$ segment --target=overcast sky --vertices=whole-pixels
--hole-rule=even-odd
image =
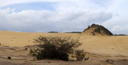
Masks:
[[[99,24],[104,26],[112,32],[112,33],[117,34],[128,34],[128,0],[69,0],[71,1],[67,0],[0,0],[0,30],[12,31],[25,32],[45,32],[54,31],[63,32],[78,31],[82,31],[86,28],[93,23]]]

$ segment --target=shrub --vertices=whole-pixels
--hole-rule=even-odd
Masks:
[[[38,47],[38,48],[31,50],[30,49],[30,53],[33,57],[34,55],[38,60],[43,59],[55,59],[68,60],[68,53],[72,53],[72,51],[75,47],[76,48],[82,44],[78,41],[80,40],[75,40],[70,38],[72,37],[63,37],[65,38],[57,37],[45,37],[41,36],[33,41],[36,43],[37,43]]]
[[[23,50],[28,50],[28,48],[24,48]]]
[[[9,57],[8,55],[7,59],[11,59],[10,55]]]
[[[85,54],[86,53],[82,50],[76,50],[76,57],[78,61],[80,61],[84,60]]]
[[[113,64],[113,60],[108,59],[107,58],[106,63]]]

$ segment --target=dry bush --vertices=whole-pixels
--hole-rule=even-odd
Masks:
[[[80,61],[84,60],[85,54],[84,50],[76,50],[76,54],[75,52],[77,60]]]
[[[35,57],[39,60],[44,59],[55,59],[68,60],[68,53],[72,53],[72,50],[75,48],[79,47],[81,44],[79,41],[80,40],[75,40],[70,38],[72,37],[63,37],[65,38],[57,37],[46,37],[40,36],[40,37],[34,40],[34,42],[38,44],[38,48],[32,50],[31,48],[30,53],[30,54]]]

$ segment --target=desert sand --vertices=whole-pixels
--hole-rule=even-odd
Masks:
[[[74,33],[36,33],[20,32],[2,31],[0,31],[0,45],[1,43],[0,50],[0,65],[42,65],[40,64],[47,65],[79,65],[79,64],[84,65],[128,65],[128,36],[108,36],[102,35],[104,36],[98,35],[94,35],[96,36],[86,34]],[[87,52],[90,59],[86,61],[81,61],[69,62],[58,60],[45,60],[35,61],[31,60],[33,59],[29,54],[29,50],[25,50],[25,46],[32,45],[36,44],[32,42],[37,38],[41,35],[42,36],[54,36],[67,37],[71,36],[71,38],[78,39],[83,44],[77,49],[82,49],[86,52]],[[7,59],[8,56],[11,56],[12,58],[12,60]],[[107,60],[110,59],[110,60],[107,64],[106,60]]]

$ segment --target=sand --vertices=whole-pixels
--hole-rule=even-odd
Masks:
[[[94,61],[95,58],[106,59],[108,58],[108,59],[115,59],[115,60],[118,59],[118,60],[121,60],[121,59],[128,59],[128,36],[101,36],[101,35],[95,35],[94,37],[93,35],[87,35],[87,34],[79,34],[79,33],[26,33],[26,32],[11,32],[11,31],[0,31],[0,43],[1,43],[1,46],[0,46],[0,57],[1,57],[0,59],[1,59],[1,61],[3,60],[4,62],[0,62],[0,63],[4,63],[5,61],[4,60],[7,60],[5,59],[7,56],[12,56],[13,58],[17,58],[17,56],[20,57],[20,59],[18,58],[20,61],[17,61],[22,64],[22,62],[26,63],[23,61],[23,58],[25,58],[26,57],[27,59],[26,60],[30,60],[31,58],[29,57],[29,53],[28,50],[24,50],[25,47],[23,46],[34,45],[35,43],[33,43],[34,39],[38,38],[41,35],[41,36],[61,36],[61,37],[68,37],[68,36],[71,36],[72,38],[74,38],[74,39],[79,39],[80,42],[83,44],[78,49],[83,49],[84,51],[88,52],[92,58],[93,61],[95,62],[98,62],[98,61]],[[90,61],[88,61],[88,64]],[[4,58],[4,60],[2,58]],[[104,63],[103,61],[102,63]],[[64,65],[66,65],[65,63]],[[10,61],[7,61],[10,62]],[[61,63],[61,61],[60,62]],[[100,62],[101,63],[101,61]],[[97,60],[98,60],[98,59]],[[21,60],[22,60],[22,61]],[[12,62],[12,61],[11,61]],[[52,62],[52,61],[51,62]],[[127,61],[126,61],[127,62]],[[13,64],[13,63],[12,63]],[[16,63],[15,63],[16,64]],[[118,64],[119,64],[119,63]],[[68,64],[67,64],[68,65]],[[93,65],[93,64],[92,64]],[[95,65],[95,64],[94,64]],[[120,65],[121,65],[121,64]],[[123,65],[124,65],[124,64]]]

